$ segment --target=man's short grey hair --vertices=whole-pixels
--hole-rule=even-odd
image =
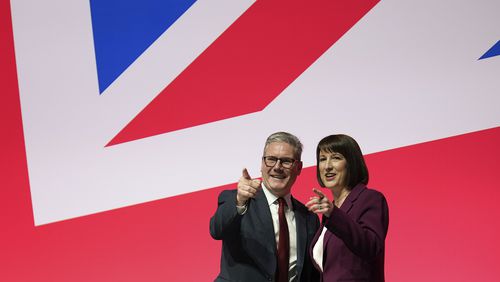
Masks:
[[[301,153],[302,155],[303,146],[299,139],[294,135],[287,132],[277,132],[272,134],[268,137],[266,141],[264,151],[268,145],[275,142],[283,142],[288,144],[294,147],[294,152],[295,150],[294,156],[297,160],[301,160]]]

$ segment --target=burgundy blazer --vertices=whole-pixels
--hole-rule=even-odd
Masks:
[[[354,187],[340,208],[334,207],[330,217],[323,216],[322,226],[316,233],[309,251],[312,258],[312,249],[317,241],[324,225],[327,229],[324,239],[323,270],[321,274],[321,281],[327,282],[340,281],[385,281],[384,268],[385,240],[388,228],[389,217],[387,201],[381,193],[375,190],[369,189],[361,183]],[[312,260],[315,267],[319,269],[318,265]]]

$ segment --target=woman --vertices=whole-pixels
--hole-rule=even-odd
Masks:
[[[385,239],[388,228],[388,206],[385,198],[380,192],[367,188],[368,178],[368,170],[358,144],[354,139],[346,135],[332,135],[324,138],[318,144],[316,152],[317,162],[317,178],[320,185],[329,189],[332,193],[333,203],[320,190],[312,189],[316,195],[306,205],[310,211],[323,215],[322,226],[316,234],[312,242],[310,251],[315,267],[320,271],[322,280],[326,282],[335,281],[384,281],[384,265]]]

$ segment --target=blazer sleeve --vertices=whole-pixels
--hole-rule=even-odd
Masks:
[[[210,233],[213,239],[219,240],[235,234],[238,234],[240,227],[242,215],[238,214],[236,207],[236,190],[227,190],[220,193],[218,199],[218,205],[215,214],[211,217],[210,222]]]
[[[389,217],[387,201],[383,195],[378,191],[366,189],[362,194],[353,204],[353,206],[349,214],[336,207],[335,206],[329,218],[325,217],[323,218],[326,228],[342,240],[347,247],[356,255],[365,259],[371,259],[376,257],[384,250],[385,238],[387,233]]]

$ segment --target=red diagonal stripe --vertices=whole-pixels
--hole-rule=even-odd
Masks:
[[[375,0],[356,1],[348,0],[330,0],[288,1],[258,1],[251,7],[169,85],[116,136],[107,145],[112,145],[246,114],[262,110],[371,9],[379,1]]]

